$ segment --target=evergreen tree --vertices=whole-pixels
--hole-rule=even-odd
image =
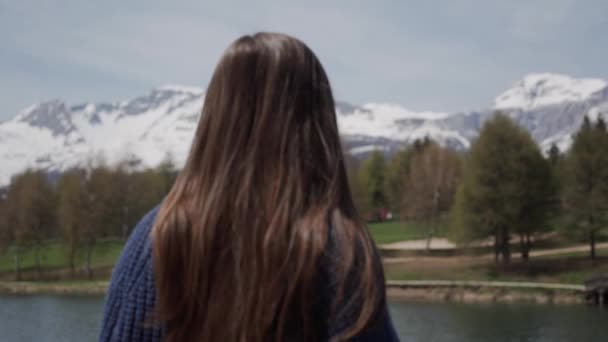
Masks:
[[[167,153],[162,161],[156,169],[160,176],[160,180],[162,181],[163,197],[169,192],[178,175],[178,171],[175,165],[174,159],[172,153]]]
[[[405,148],[398,151],[393,155],[388,164],[386,169],[385,186],[385,191],[389,207],[393,213],[397,213],[403,209],[403,202],[406,184],[409,176],[410,160],[413,153],[413,148]]]
[[[155,206],[159,204],[166,194],[169,185],[167,182],[166,175],[158,170],[152,169],[136,173],[131,175],[132,187],[131,195],[127,200],[131,209],[131,218],[135,219],[128,226],[133,227],[141,217]]]
[[[490,236],[493,232],[489,230],[482,229],[489,226],[484,225],[478,220],[478,216],[473,213],[469,206],[468,197],[466,193],[467,187],[466,188],[463,181],[457,187],[454,196],[454,202],[449,213],[448,232],[447,237],[462,247],[473,241]],[[464,174],[466,178],[466,170]],[[475,226],[475,230],[471,228]]]
[[[601,133],[605,133],[607,132],[607,128],[606,123],[601,113],[597,115],[599,116],[598,117],[596,123],[596,130]]]
[[[427,136],[426,136],[422,139],[415,139],[412,145],[412,148],[415,153],[419,153],[423,151],[426,148],[434,144],[434,142]]]
[[[552,166],[553,166],[557,165],[562,158],[561,152],[558,147],[555,143],[553,143],[550,148],[548,152],[548,158]]]
[[[552,170],[550,161],[545,159],[542,155],[534,142],[530,140],[520,152],[521,163],[524,168],[522,177],[518,186],[521,190],[521,194],[519,210],[519,215],[515,224],[515,229],[520,239],[520,247],[521,255],[524,260],[528,260],[531,247],[531,235],[535,233],[549,230],[552,219],[557,213],[558,203],[558,190],[557,181]]]
[[[547,176],[547,169],[538,147],[527,131],[517,125],[505,115],[498,113],[485,123],[477,140],[473,143],[467,163],[463,194],[465,200],[461,203],[471,224],[467,229],[475,230],[466,234],[460,232],[461,236],[477,237],[487,234],[494,237],[495,261],[502,259],[503,263],[508,263],[511,258],[510,240],[513,233],[519,233],[523,240],[525,258],[529,249],[530,240],[525,238],[546,225],[546,221],[554,197],[551,177]]]
[[[355,205],[359,213],[365,217],[366,217],[370,209],[364,183],[362,177],[362,173],[360,170],[361,166],[359,161],[353,156],[345,152],[345,166],[351,192],[352,197]]]
[[[368,204],[372,210],[384,207],[387,205],[387,197],[384,190],[385,180],[385,161],[382,152],[378,151],[374,151],[370,155],[362,164],[360,177],[365,189]]]
[[[600,115],[596,124],[592,124],[588,117],[584,118],[581,128],[575,136],[573,144],[567,158],[564,197],[564,208],[566,212],[569,225],[575,233],[586,236],[590,244],[590,259],[596,259],[595,245],[597,234],[608,224],[608,136],[605,122]]]

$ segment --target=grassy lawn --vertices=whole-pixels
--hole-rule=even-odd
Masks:
[[[115,263],[123,247],[124,241],[117,239],[109,239],[99,241],[93,250],[92,259],[92,267],[110,266]],[[67,252],[65,246],[58,241],[48,241],[40,250],[40,261],[43,268],[51,269],[68,267],[68,261]],[[0,254],[0,273],[13,271],[14,266],[14,258],[13,254],[10,250]],[[33,269],[35,266],[35,258],[33,249],[26,249],[21,254],[21,266],[23,270]],[[85,263],[85,255],[84,251],[78,251],[76,258],[76,267],[82,267]]]
[[[37,295],[41,294],[60,295],[68,294],[71,295],[102,295],[105,293],[108,286],[108,281],[102,281],[22,281],[18,282],[12,281],[0,281],[0,294],[17,295]]]
[[[526,281],[568,283],[581,283],[589,277],[600,274],[608,274],[608,248],[597,249],[598,260],[592,262],[588,258],[588,251],[562,253],[558,255],[534,256],[527,262],[522,261],[514,250],[512,264],[506,267],[494,264],[492,258],[461,255],[448,257],[430,256],[407,257],[403,262],[385,264],[386,278],[393,280],[481,280]],[[426,231],[423,225],[410,224],[406,225],[397,221],[370,223],[369,228],[373,237],[378,244],[425,238]],[[107,268],[115,264],[123,247],[123,241],[118,239],[99,240],[93,251],[92,262],[93,268]],[[48,270],[59,270],[68,268],[67,253],[65,247],[58,241],[49,241],[40,250],[41,267]],[[10,275],[13,270],[13,254],[9,251],[0,252],[0,274]],[[21,263],[23,271],[34,270],[34,254],[32,249],[21,252]],[[82,269],[85,263],[84,251],[79,251],[76,260],[76,267]],[[544,247],[551,248],[561,246],[562,242],[548,241]],[[108,273],[101,273],[96,279],[104,280]],[[79,283],[78,279],[67,283]]]
[[[516,257],[512,261],[509,266],[495,265],[491,258],[456,257],[449,258],[433,257],[418,258],[398,263],[385,263],[386,278],[392,280],[478,280],[501,281],[520,281],[581,284],[587,279],[591,277],[608,273],[608,250],[599,252],[600,257],[594,261],[589,260],[586,254],[571,253],[567,254],[535,257],[526,262]]]
[[[407,223],[408,224],[395,220],[393,221],[378,222],[367,224],[372,236],[377,244],[383,244],[407,240],[423,239],[426,238],[427,230],[425,224]],[[443,236],[442,229],[439,229],[439,236]]]
[[[369,224],[369,228],[373,237],[378,244],[389,243],[399,241],[425,238],[426,234],[425,226],[417,224],[409,224],[405,225],[401,222],[397,221],[389,221]],[[125,242],[119,239],[108,239],[99,241],[94,248],[92,258],[92,267],[111,266],[116,262]],[[40,255],[41,267],[45,269],[56,269],[68,267],[67,251],[64,245],[59,241],[49,241],[42,246],[40,250]],[[0,251],[0,273],[12,272],[14,267],[14,256],[11,249],[7,251]],[[22,270],[34,269],[35,265],[34,249],[28,249],[21,252],[21,264]],[[76,268],[83,267],[85,263],[85,256],[84,251],[80,250],[77,254],[76,261]]]
[[[424,238],[425,234],[424,226],[418,225],[411,225],[403,226],[403,224],[397,221],[370,223],[369,228],[373,237],[378,244],[388,243],[405,240]],[[112,265],[116,262],[123,247],[123,241],[119,239],[110,239],[108,240],[99,241],[93,250],[92,261],[93,267],[106,266]],[[40,250],[40,259],[42,268],[54,269],[68,267],[67,251],[64,245],[58,241],[49,241],[42,246]],[[11,249],[7,251],[0,251],[0,273],[9,272],[13,271],[14,265],[14,257]],[[34,249],[28,249],[21,252],[21,266],[23,270],[33,269],[35,265]],[[76,267],[82,267],[85,263],[85,256],[84,251],[78,251],[76,258]]]
[[[543,256],[540,258],[547,259],[583,259],[588,258],[590,254],[589,249],[584,251],[569,252],[557,254]],[[608,256],[608,248],[596,248],[596,255],[600,257],[603,256]]]

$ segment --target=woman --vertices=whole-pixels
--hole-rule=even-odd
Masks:
[[[205,98],[202,115],[187,162],[165,200],[137,225],[114,271],[106,303],[100,341],[319,341],[328,340],[397,341],[386,306],[383,271],[375,247],[353,204],[346,176],[333,99],[328,79],[318,59],[305,44],[284,34],[259,33],[240,38],[228,48],[215,70]]]

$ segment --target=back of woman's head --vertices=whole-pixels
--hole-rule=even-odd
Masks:
[[[330,323],[341,319],[341,307],[349,307],[351,323],[340,332],[338,339],[348,338],[365,328],[375,316],[383,296],[383,289],[378,283],[373,244],[355,211],[347,182],[332,95],[328,79],[318,59],[305,44],[289,36],[269,32],[241,37],[229,47],[217,66],[206,93],[201,119],[185,166],[161,207],[153,232],[154,267],[157,292],[156,318],[164,325],[168,341],[220,341],[317,340],[327,338]],[[333,294],[328,302],[319,303],[325,288]],[[319,306],[325,306],[327,315],[321,316]]]

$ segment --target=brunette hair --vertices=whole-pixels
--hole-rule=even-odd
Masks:
[[[327,325],[339,319],[343,307],[350,307],[349,325],[332,337],[337,340],[347,339],[362,331],[378,316],[384,297],[383,277],[372,241],[363,222],[356,212],[347,181],[336,118],[334,101],[326,73],[314,53],[301,41],[283,34],[258,33],[239,38],[227,49],[216,68],[207,90],[201,117],[187,161],[176,182],[162,204],[152,232],[154,268],[157,295],[156,318],[164,325],[166,341],[253,341],[316,340],[327,338],[327,332],[319,331],[319,320],[325,320]],[[329,308],[327,317],[318,317],[319,288],[331,288],[333,295],[321,304]]]

